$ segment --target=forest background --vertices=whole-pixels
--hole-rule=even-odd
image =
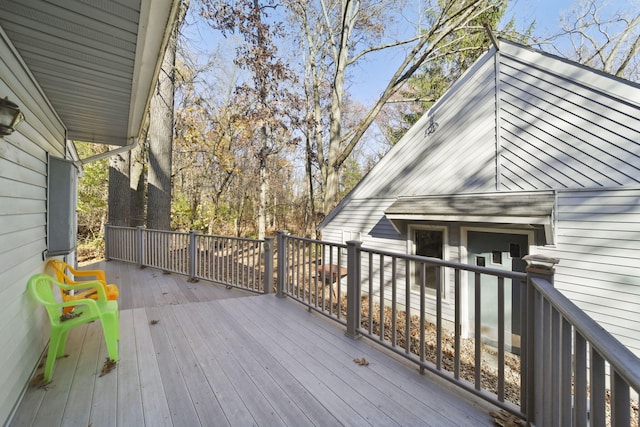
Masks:
[[[632,81],[640,81],[640,3],[635,0],[561,2],[542,20],[531,10],[537,1],[467,0],[182,0],[182,10],[167,50],[147,122],[147,133],[131,151],[83,165],[78,208],[79,260],[102,256],[104,224],[202,232],[208,234],[261,238],[282,228],[296,235],[317,237],[315,227],[465,70],[492,44],[491,34],[545,50]],[[76,141],[79,158],[89,158],[111,148]]]

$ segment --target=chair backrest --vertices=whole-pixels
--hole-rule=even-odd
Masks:
[[[60,260],[54,259],[49,260],[49,264],[53,269],[56,275],[57,281],[64,283],[72,279],[66,274],[66,270],[69,265]]]
[[[44,305],[51,320],[53,321],[60,316],[60,311],[57,305],[58,303],[55,298],[52,286],[53,278],[46,274],[36,274],[29,279],[27,286],[29,292],[35,300]]]

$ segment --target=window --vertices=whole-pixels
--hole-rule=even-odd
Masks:
[[[48,168],[47,219],[47,256],[60,255],[67,255],[75,250],[77,225],[76,224],[76,183],[77,171],[74,164],[70,161],[50,156]]]
[[[344,231],[342,232],[343,238],[343,244],[346,244],[346,242],[351,241],[361,241],[361,234],[360,232],[350,231]]]
[[[445,237],[446,228],[417,228],[412,230],[413,254],[417,255],[435,258],[444,259]],[[430,264],[414,263],[412,267],[413,270],[412,285],[413,290],[419,291],[422,278],[424,275],[425,286],[428,293],[435,294],[437,286],[443,286],[444,282],[443,278],[443,274],[440,274],[438,284],[438,271],[439,267]]]

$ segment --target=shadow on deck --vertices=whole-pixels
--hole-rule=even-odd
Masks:
[[[10,426],[128,426],[321,425],[434,425],[494,425],[489,413],[496,408],[431,374],[421,375],[412,363],[374,346],[367,340],[352,340],[346,337],[342,326],[307,310],[297,303],[270,295],[259,295],[205,283],[189,283],[185,277],[149,269],[138,269],[135,265],[113,261],[96,263],[86,268],[105,268],[109,281],[119,285],[121,317],[120,361],[113,371],[101,375],[106,353],[99,325],[94,323],[72,330],[67,347],[68,356],[57,361],[52,383],[45,387],[30,386]],[[366,359],[368,365],[355,363],[354,359]]]

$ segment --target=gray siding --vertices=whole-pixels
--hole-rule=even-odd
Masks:
[[[640,184],[640,116],[637,109],[640,104],[640,88],[635,85],[590,71],[581,66],[510,45],[504,43],[500,56],[500,112],[501,122],[500,176],[501,190],[512,190],[615,187]]]
[[[46,196],[47,152],[59,157],[64,157],[64,128],[25,69],[0,28],[0,96],[7,96],[19,105],[27,117],[15,133],[0,140],[0,300],[4,303],[0,313],[0,340],[3,344],[3,349],[0,353],[0,385],[0,422],[4,422],[28,381],[48,338],[47,321],[44,317],[44,311],[34,305],[25,294],[26,282],[31,275],[43,271],[44,266],[42,254],[46,247]]]
[[[405,251],[406,247],[406,243],[403,237],[399,235],[390,222],[384,218],[384,210],[394,202],[396,198],[376,198],[374,199],[351,199],[349,203],[341,210],[330,224],[322,229],[322,239],[330,242],[343,243],[343,231],[353,232],[357,232],[361,233],[361,238],[365,246],[376,247],[375,244],[384,245],[385,248],[393,247],[393,250]]]
[[[557,235],[557,245],[553,247],[538,248],[540,252],[559,258],[555,283],[558,288],[630,349],[640,356],[640,317],[638,313],[640,305],[640,265],[637,260],[640,249],[640,189],[564,191],[558,192]]]
[[[352,199],[322,231],[322,239],[328,241],[342,243],[343,231],[361,232],[362,247],[401,253],[407,253],[407,242],[406,237],[398,233],[393,226],[384,216],[384,212],[393,202],[394,198],[379,199]],[[374,295],[379,295],[380,283],[379,257],[373,256],[373,263],[372,276],[369,276],[369,254],[364,253],[362,263],[362,289],[366,293],[371,282]],[[455,259],[459,258],[460,230],[458,226],[449,226],[448,231],[448,248],[447,259]],[[445,320],[453,321],[453,272],[449,272],[451,276],[447,278],[445,300],[443,304],[443,313]],[[398,262],[396,280],[398,284],[397,299],[401,302],[405,301],[405,295],[404,282],[406,277],[404,262]],[[390,259],[385,259],[384,269],[385,295],[387,300],[391,300],[391,290],[390,285],[392,281]],[[435,297],[426,297],[426,311],[435,315]],[[412,310],[419,310],[420,304],[417,291],[411,301]],[[346,290],[346,279],[342,279],[343,290]],[[346,258],[341,261],[346,263]]]
[[[640,266],[637,255],[640,250],[640,86],[537,51],[503,41],[499,53],[492,51],[479,60],[452,88],[401,140],[323,223],[323,234],[330,236],[350,224],[359,224],[367,232],[374,230],[373,224],[385,224],[384,212],[398,196],[462,194],[466,193],[559,190],[556,218],[556,245],[531,249],[560,259],[556,277],[556,286],[634,352],[640,356]],[[368,236],[365,246],[406,252],[406,235],[380,233],[379,239]],[[449,230],[449,259],[456,262],[460,249],[459,224],[451,223]],[[497,102],[494,63],[498,60]],[[436,132],[427,131],[435,122]]]
[[[405,195],[439,194],[495,190],[495,81],[494,64],[491,56],[487,55],[463,76],[446,97],[442,99],[424,116],[407,133],[398,143],[372,170],[351,195],[355,198],[384,197]]]

